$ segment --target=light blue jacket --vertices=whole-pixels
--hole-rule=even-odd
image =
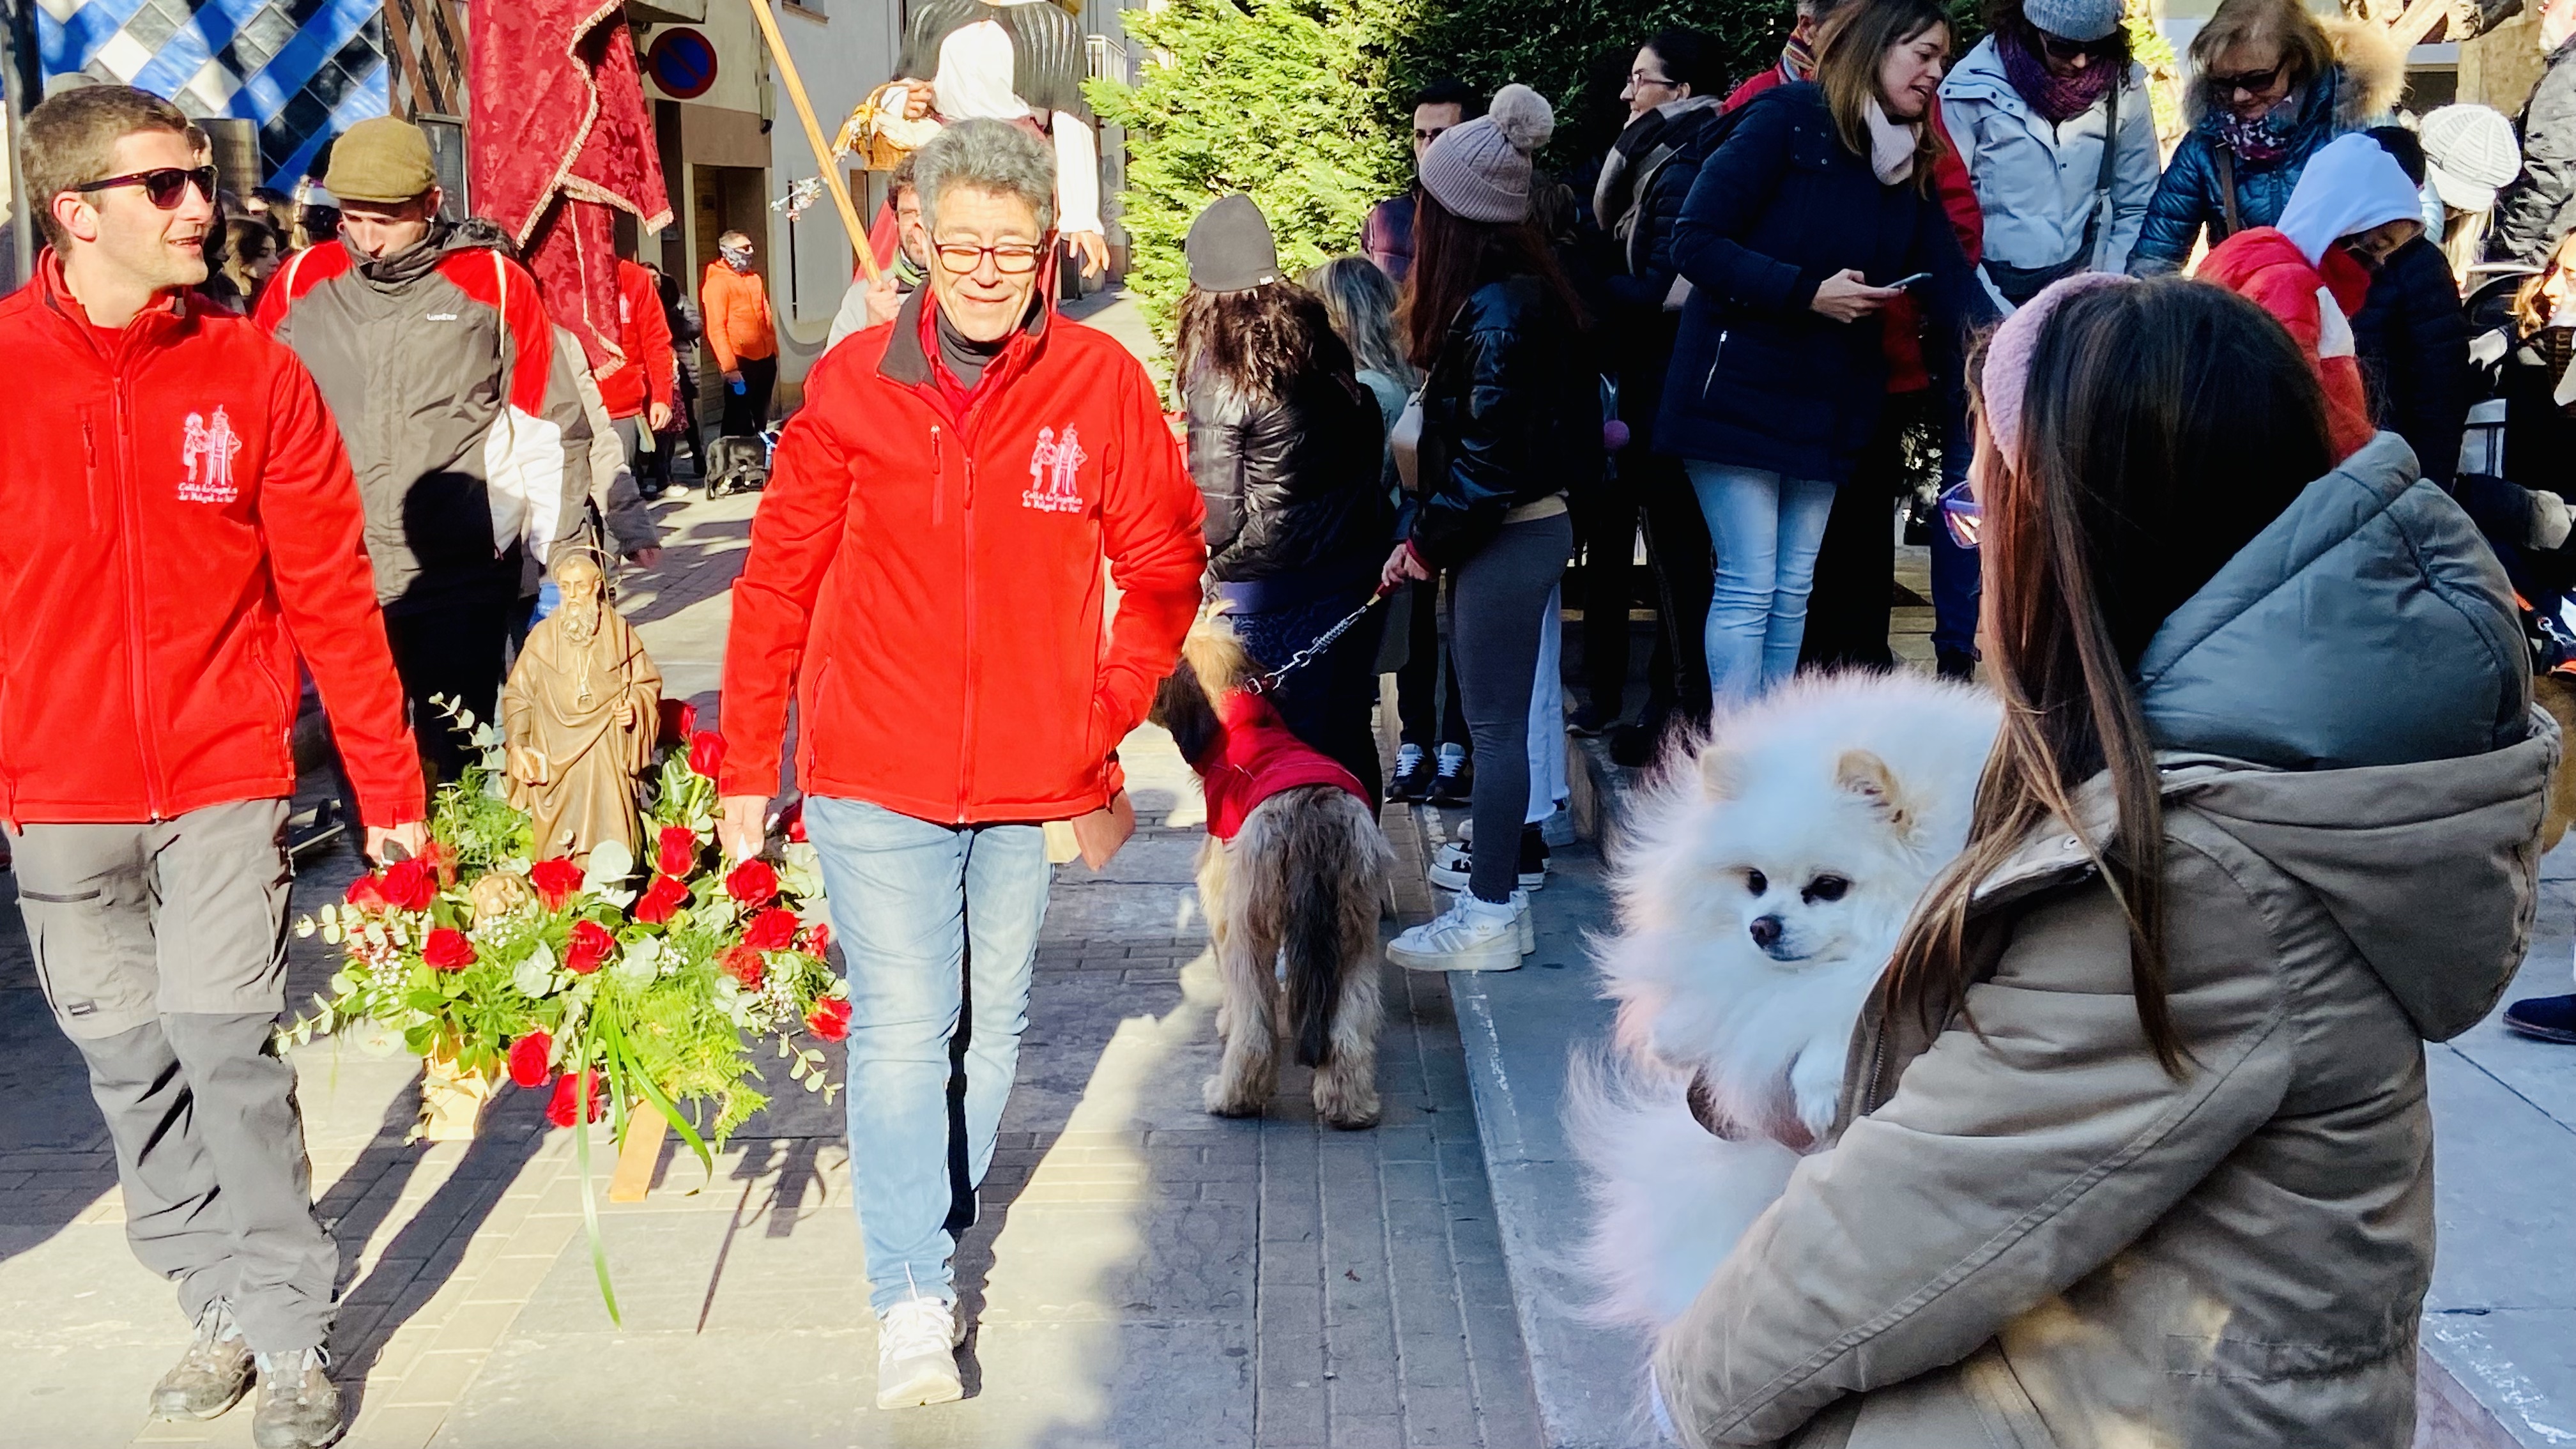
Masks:
[[[2088,215],[2097,206],[2107,105],[2100,104],[2062,124],[2052,125],[2037,114],[2010,83],[1991,35],[1980,42],[1940,85],[1943,116],[1952,140],[1963,153],[1983,215],[1985,257],[2034,270],[2062,263],[2081,247]],[[2159,179],[2160,161],[2144,67],[2132,64],[2119,96],[2118,136],[2107,219],[2096,235],[2092,270],[2123,271]]]

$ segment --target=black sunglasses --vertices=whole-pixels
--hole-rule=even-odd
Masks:
[[[191,169],[163,168],[112,177],[80,185],[72,189],[83,195],[126,185],[141,185],[154,207],[164,210],[175,209],[183,202],[186,187],[192,182],[209,202],[215,199],[219,176],[217,168],[210,165]]]
[[[2119,41],[2117,34],[2092,41],[2071,40],[2032,26],[2030,31],[2048,58],[2063,63],[2070,63],[2080,57],[2094,63],[2107,60],[2115,54]]]
[[[2270,88],[2280,76],[2289,63],[2286,58],[2267,70],[2229,75],[2211,74],[2208,79],[2214,95],[2228,96],[2241,91],[2250,95],[2259,95]]]

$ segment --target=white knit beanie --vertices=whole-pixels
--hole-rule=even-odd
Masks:
[[[1418,169],[1422,188],[1445,209],[1463,219],[1487,223],[1509,223],[1529,220],[1533,154],[1547,144],[1555,125],[1551,106],[1543,96],[1523,84],[1510,84],[1496,93],[1486,115],[1443,132],[1427,150]]]

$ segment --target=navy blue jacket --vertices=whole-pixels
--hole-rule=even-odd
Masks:
[[[2205,225],[2213,246],[2227,235],[2217,156],[2220,114],[2213,110],[2200,116],[2175,150],[2154,194],[2127,267],[2131,275],[2150,276],[2177,272],[2186,263]],[[2335,136],[2363,127],[2361,88],[2340,65],[2307,86],[2299,98],[2299,114],[2285,132],[2286,150],[2279,158],[2260,162],[2232,158],[2240,230],[2275,225],[2310,157]]]
[[[2404,437],[2417,454],[2422,477],[2449,487],[2458,466],[2467,411],[2476,398],[2476,378],[2469,355],[2470,328],[2448,263],[2439,247],[2421,236],[2398,249],[2374,275],[2363,308],[2352,320],[2356,350],[2376,424]]]
[[[1848,477],[1877,424],[1885,385],[1883,324],[1874,314],[1855,324],[1836,323],[1810,309],[1820,282],[1849,267],[1874,284],[1885,285],[1919,271],[1933,274],[1917,291],[1930,303],[1925,355],[1934,372],[1955,379],[1961,329],[1992,314],[1939,200],[1910,183],[1887,186],[1839,137],[1819,87],[1803,81],[1762,92],[1742,109],[1741,118],[1701,165],[1675,228],[1674,258],[1692,286],[1657,421],[1656,448],[1677,456],[1838,483]]]

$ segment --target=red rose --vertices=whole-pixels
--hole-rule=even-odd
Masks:
[[[691,737],[689,752],[689,766],[695,773],[712,779],[716,777],[724,759],[726,746],[722,736],[712,732],[698,732]]]
[[[472,944],[462,932],[452,928],[440,927],[430,931],[423,949],[423,959],[432,969],[443,972],[464,970],[476,962],[477,954]]]
[[[822,998],[804,1020],[809,1032],[818,1039],[827,1042],[837,1042],[846,1038],[852,1011],[851,1002],[842,998]]]
[[[535,1088],[545,1085],[549,1077],[549,1059],[552,1047],[551,1037],[541,1030],[520,1037],[509,1049],[507,1058],[509,1075],[515,1084],[522,1088]]]
[[[358,877],[350,886],[345,897],[347,904],[367,914],[381,914],[392,907],[380,877],[375,872]]]
[[[745,990],[758,991],[765,981],[765,964],[758,950],[746,945],[738,945],[726,949],[718,958],[719,968],[726,974],[735,978]]]
[[[565,968],[575,974],[588,974],[599,969],[614,949],[614,938],[608,930],[597,922],[585,919],[574,922],[569,935],[564,958]]]
[[[817,958],[827,957],[831,943],[831,932],[828,923],[818,921],[804,932],[798,944],[798,949]]]
[[[660,830],[657,839],[655,864],[662,874],[675,877],[685,877],[694,869],[699,852],[699,843],[694,832],[688,826],[668,826]]]
[[[744,944],[763,951],[789,948],[794,943],[800,926],[799,918],[791,911],[773,907],[754,917],[745,933]]]
[[[667,744],[678,744],[689,740],[695,729],[696,711],[694,706],[685,700],[664,698],[658,702],[659,726],[659,742]]]
[[[656,877],[648,889],[635,904],[631,913],[635,920],[650,924],[666,924],[680,907],[686,903],[689,893],[680,881],[667,874]]]
[[[789,842],[806,843],[808,839],[803,809],[803,801],[801,798],[791,804],[781,813],[778,824],[783,835]]]
[[[556,1081],[554,1092],[546,1111],[547,1120],[555,1126],[568,1128],[576,1125],[577,1104],[582,1086],[587,1085],[588,1120],[596,1122],[603,1117],[602,1082],[597,1071],[585,1070],[577,1073],[568,1072]]]
[[[435,898],[439,888],[434,868],[424,859],[411,858],[395,863],[385,870],[382,885],[383,892],[390,905],[405,911],[426,910]]]
[[[559,910],[575,891],[580,889],[586,876],[583,869],[566,858],[557,857],[536,862],[531,871],[530,880],[548,911]]]
[[[426,843],[419,858],[434,871],[442,889],[454,886],[457,879],[458,855],[451,846],[433,839]]]
[[[766,904],[777,895],[778,879],[775,869],[765,861],[754,859],[739,864],[725,879],[725,891],[735,900],[748,908],[757,908]]]

